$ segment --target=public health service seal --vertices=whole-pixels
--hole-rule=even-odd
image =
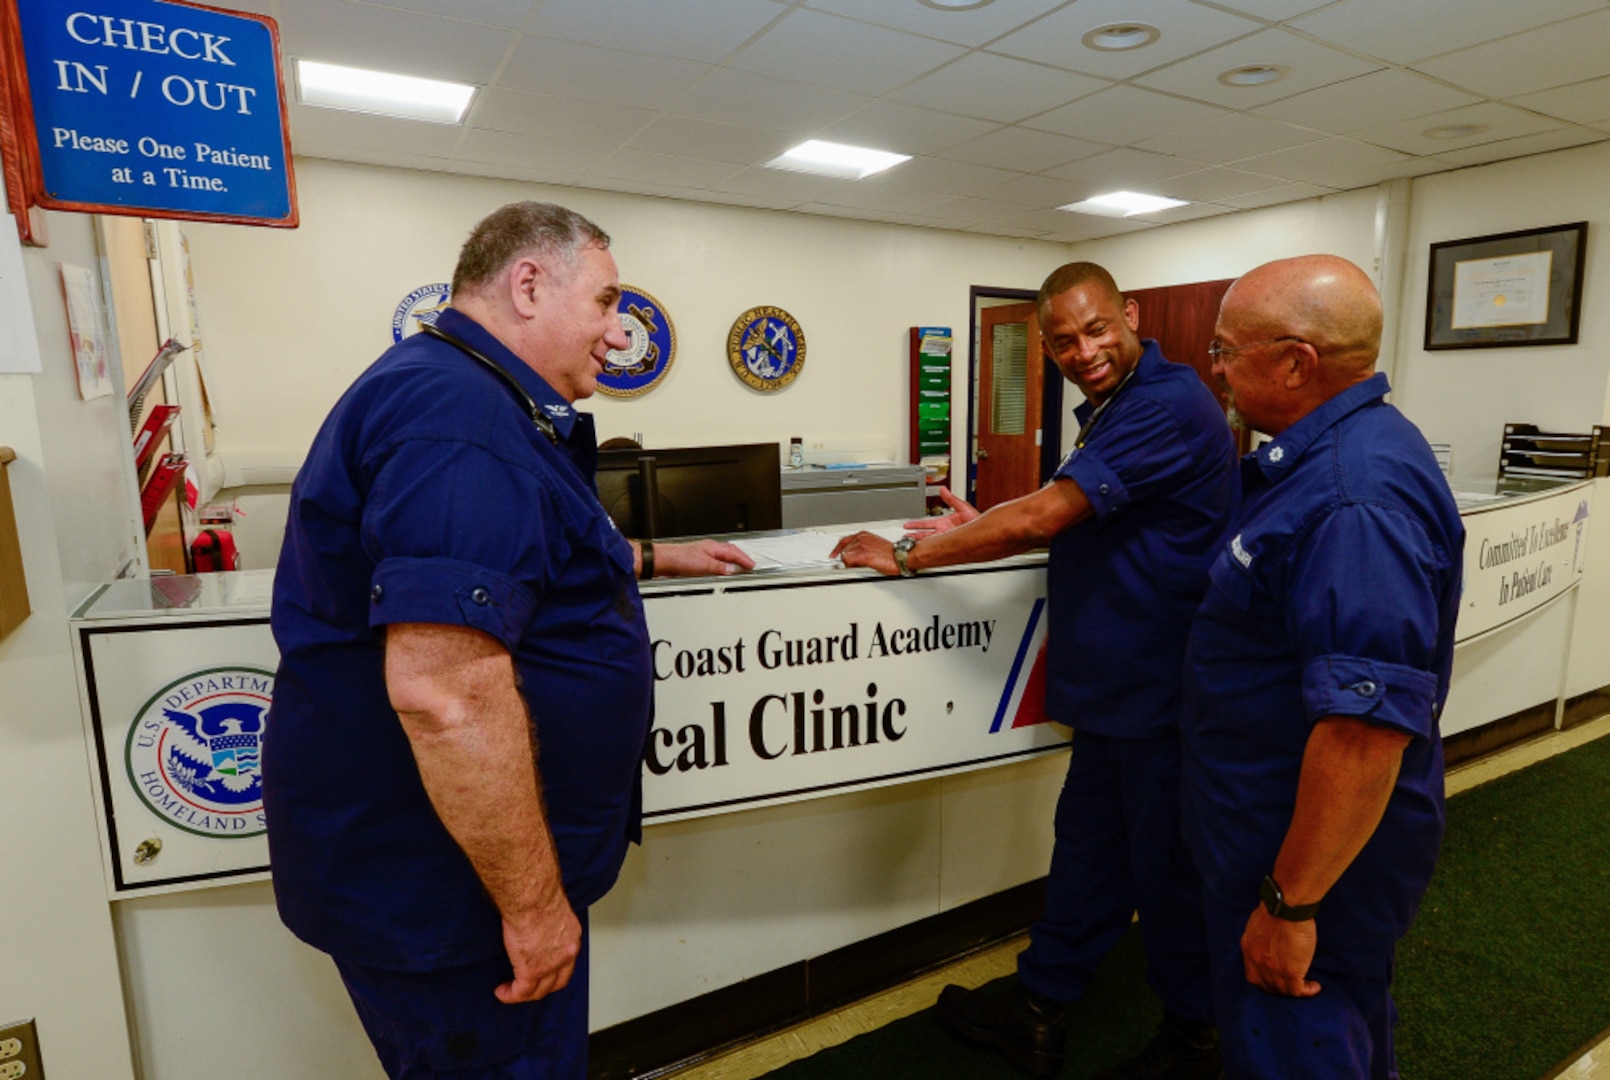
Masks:
[[[177,828],[200,836],[235,839],[261,835],[265,830],[262,806],[261,750],[274,681],[272,672],[248,667],[224,667],[192,673],[166,687],[144,704],[131,725],[124,752],[129,780],[145,805],[157,816]]]
[[[609,351],[603,373],[598,378],[598,390],[607,396],[625,398],[645,394],[659,384],[668,372],[675,358],[676,336],[672,321],[662,305],[650,294],[633,286],[622,284],[618,311],[628,339],[628,349]]]
[[[776,391],[788,385],[799,375],[805,361],[806,343],[800,324],[786,310],[773,306],[757,306],[741,314],[731,328],[727,347],[729,362],[734,372],[746,385],[761,391]]]
[[[449,283],[436,283],[417,288],[407,294],[394,312],[392,326],[394,342],[400,342],[406,337],[418,332],[420,324],[433,324],[442,311],[446,309],[450,301],[451,287]]]

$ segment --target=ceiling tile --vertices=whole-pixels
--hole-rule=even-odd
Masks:
[[[1160,135],[1136,144],[1138,148],[1215,164],[1313,141],[1325,137],[1321,132],[1238,113],[1229,115],[1195,126]]]
[[[1308,91],[1252,110],[1258,115],[1338,134],[1476,103],[1480,98],[1407,71],[1387,69]]]
[[[1449,167],[1448,163],[1437,157],[1403,157],[1398,160],[1357,165],[1330,170],[1317,182],[1338,191],[1357,189],[1376,185],[1390,180],[1408,178],[1444,171]]]
[[[1490,97],[1506,98],[1600,77],[1610,72],[1610,9],[1600,0],[1597,13],[1578,17],[1414,65],[1416,69]]]
[[[1044,234],[1045,239],[1067,242],[1100,238],[1143,231],[1157,227],[1154,223],[1137,217],[1117,218],[1063,212],[1063,225]]]
[[[1285,182],[1282,178],[1227,168],[1211,168],[1181,175],[1155,182],[1148,190],[1153,193],[1194,202],[1203,201],[1222,201],[1230,196],[1241,195],[1279,185]]]
[[[975,52],[890,94],[894,99],[958,114],[1008,123],[1051,109],[1111,85],[1107,82],[1009,58]]]
[[[922,211],[927,216],[948,221],[954,225],[963,226],[992,222],[1021,212],[1021,207],[1015,204],[980,198],[957,198],[927,207]]]
[[[1176,0],[1082,0],[989,45],[990,51],[1113,79],[1125,79],[1261,29],[1263,24],[1237,16]],[[1081,40],[1085,33],[1106,25],[1132,22],[1148,23],[1161,30],[1161,38],[1148,47],[1126,51],[1104,51],[1087,48]]]
[[[984,7],[965,11],[936,9],[916,3],[891,0],[807,0],[806,7],[852,17],[863,21],[969,46],[979,46],[1071,1],[1067,0],[997,0]]]
[[[1416,155],[1441,155],[1448,151],[1559,128],[1562,122],[1495,102],[1483,102],[1478,104],[1357,131],[1352,134],[1353,138]],[[1470,135],[1452,139],[1427,137],[1423,132],[1437,128],[1466,125],[1486,129]]]
[[[953,228],[953,226],[941,220],[930,218],[924,214],[890,209],[870,208],[823,203],[805,203],[792,208],[794,212],[890,224],[936,228]]]
[[[1272,21],[1282,21],[1336,2],[1336,0],[1212,0],[1214,7],[1227,8],[1251,16]]]
[[[1144,215],[1137,215],[1137,219],[1160,225],[1193,220],[1235,212],[1240,208],[1221,203],[1204,201],[1187,203],[1186,205]]]
[[[791,205],[814,201],[830,201],[838,185],[849,182],[782,170],[754,167],[734,174],[711,186],[713,190],[778,200],[780,204]]]
[[[870,95],[881,95],[965,54],[961,47],[895,31],[856,23],[834,15],[797,9],[728,61],[727,66],[791,81],[829,86]]]
[[[497,84],[504,88],[657,109],[681,96],[710,70],[708,66],[678,59],[649,57],[544,37],[526,36],[521,40]],[[629,78],[610,78],[608,72],[630,71]]]
[[[1002,169],[932,157],[916,157],[889,170],[890,182],[924,190],[952,195],[974,195],[1024,174]]]
[[[1117,145],[1128,145],[1163,133],[1209,122],[1226,114],[1223,109],[1128,86],[1116,86],[1049,113],[1034,117],[1032,127],[1065,135]]]
[[[1146,191],[1153,182],[1198,169],[1200,163],[1167,155],[1125,148],[1119,148],[1047,171],[1046,175],[1075,181],[1080,199],[1115,190],[1131,190]]]
[[[462,81],[482,85],[491,81],[514,36],[510,31],[435,17],[353,3],[348,0],[279,0],[282,51],[288,56],[415,76]]]
[[[457,159],[451,165],[452,173],[489,178],[536,182],[560,186],[572,186],[578,183],[582,174],[578,171],[554,169],[526,164],[521,165],[501,163],[479,162]]]
[[[349,146],[362,149],[392,151],[417,155],[449,157],[466,131],[459,125],[439,124],[326,108],[292,104],[288,109],[294,153],[314,153],[314,146],[326,150]]]
[[[1040,172],[1100,153],[1107,148],[1103,145],[1073,138],[1015,127],[1006,127],[943,152],[941,157],[1022,172]]]
[[[673,114],[711,121],[787,130],[820,127],[867,105],[867,98],[823,87],[787,83],[746,72],[717,68],[667,109]]]
[[[1236,163],[1244,170],[1292,180],[1302,180],[1329,186],[1327,177],[1344,170],[1381,167],[1408,160],[1409,155],[1340,137],[1332,137],[1323,140],[1248,158]]]
[[[1078,193],[1072,181],[1043,176],[1020,176],[986,190],[983,194],[990,199],[1039,208],[1056,207],[1078,201]]]
[[[1321,45],[1281,29],[1268,29],[1133,80],[1138,84],[1235,109],[1250,108],[1327,84],[1359,76],[1382,66]],[[1218,81],[1219,74],[1232,69],[1254,65],[1284,66],[1288,71],[1284,79],[1260,86],[1228,86]]]
[[[784,9],[763,0],[544,0],[527,32],[647,55],[664,56],[718,64],[781,14]]]
[[[659,114],[645,108],[522,93],[493,87],[480,90],[466,122],[467,127],[536,136],[548,136],[598,142],[619,142],[627,139],[650,123]]]
[[[816,201],[842,207],[856,207],[913,213],[924,212],[926,207],[949,201],[952,196],[942,193],[924,191],[883,180],[881,175],[857,181],[846,180],[837,182],[831,190]]]
[[[886,101],[876,101],[864,108],[816,132],[817,137],[863,146],[869,146],[907,154],[931,154],[973,139],[1000,128],[998,123]]]
[[[1451,151],[1437,155],[1440,159],[1455,165],[1466,166],[1547,152],[1610,139],[1610,133],[1593,129],[1573,126],[1542,133]]]
[[[709,187],[737,171],[738,167],[731,164],[671,154],[655,153],[632,149],[619,149],[590,170],[591,175],[656,182],[679,187]]]
[[[584,171],[592,168],[609,156],[614,149],[608,145],[565,140],[536,138],[481,131],[469,131],[454,155],[455,160],[475,161],[487,164],[516,165],[535,170]]]
[[[346,147],[332,147],[330,151],[309,153],[297,152],[297,158],[321,158],[334,161],[379,165],[389,167],[458,174],[462,172],[458,165],[450,159],[440,157],[383,151],[369,151]],[[307,225],[305,217],[302,224]]]
[[[744,165],[757,164],[774,158],[800,140],[800,135],[738,125],[723,124],[677,116],[660,116],[631,139],[628,145],[635,149],[666,153],[679,153],[711,160]]]
[[[1317,185],[1301,182],[1294,182],[1241,195],[1225,197],[1221,200],[1224,204],[1243,209],[1249,209],[1318,197],[1331,193],[1331,189]]]
[[[1292,27],[1348,48],[1398,63],[1406,63],[1499,39],[1526,29],[1604,7],[1601,0],[1374,0],[1348,0],[1291,22]]]
[[[373,0],[380,6],[454,18],[459,20],[515,29],[523,26],[534,8],[538,6],[539,0]],[[242,4],[235,0],[230,4],[231,8],[242,8]],[[267,7],[273,0],[265,0],[263,7]]]
[[[1510,103],[1517,106],[1577,123],[1595,124],[1610,120],[1610,77],[1603,77],[1513,98]]]

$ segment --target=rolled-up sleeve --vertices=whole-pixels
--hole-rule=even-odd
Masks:
[[[1124,411],[1102,420],[1089,444],[1070,452],[1057,471],[1056,477],[1073,480],[1089,501],[1097,519],[1102,520],[1156,491],[1168,489],[1193,469],[1193,455],[1176,419],[1167,411],[1148,401],[1122,402]]]
[[[369,622],[372,627],[409,622],[464,626],[485,632],[513,650],[550,584],[557,579],[570,543],[569,532],[541,475],[505,461],[481,446],[423,439],[393,449],[379,465],[364,509],[362,530],[365,548],[375,565],[370,584]]]
[[[1310,722],[1329,716],[1349,716],[1401,730],[1415,737],[1428,737],[1433,730],[1438,682],[1435,669],[1440,614],[1436,586],[1448,561],[1432,544],[1420,522],[1398,509],[1372,504],[1348,504],[1334,510],[1304,539],[1294,560],[1287,621],[1302,662],[1302,694]]]

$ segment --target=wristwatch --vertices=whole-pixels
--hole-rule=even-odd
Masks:
[[[900,576],[907,578],[915,576],[916,570],[910,567],[907,560],[909,552],[916,546],[917,540],[910,536],[899,539],[893,543],[893,554]]]
[[[1315,915],[1320,905],[1318,901],[1304,905],[1294,905],[1287,902],[1284,897],[1282,891],[1272,875],[1266,875],[1262,881],[1260,893],[1263,906],[1271,916],[1285,921],[1300,922],[1311,920]]]

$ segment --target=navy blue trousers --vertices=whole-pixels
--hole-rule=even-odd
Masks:
[[[1209,970],[1202,917],[1200,881],[1179,834],[1180,745],[1177,733],[1146,739],[1124,739],[1076,732],[1068,772],[1058,803],[1045,915],[1030,929],[1031,945],[1019,956],[1019,981],[1032,992],[1063,1002],[1078,1000],[1099,963],[1123,936],[1137,910],[1146,951],[1148,980],[1168,1013],[1189,1024],[1213,1023]]]
[[[1246,981],[1240,941],[1253,908],[1251,902],[1233,903],[1210,894],[1205,901],[1210,952],[1213,966],[1215,1002],[1227,1080],[1398,1080],[1393,1034],[1397,1012],[1390,993],[1392,958],[1385,964],[1386,976],[1373,978],[1341,973],[1317,957],[1308,977],[1322,986],[1320,994],[1306,999],[1269,994]],[[1380,965],[1351,965],[1357,970]]]
[[[352,965],[336,958],[337,967],[385,1071],[392,1080],[585,1080],[588,1072],[588,938],[584,913],[582,945],[570,982],[564,989],[536,1001],[506,1006],[494,997],[494,988],[512,976],[506,955],[461,967],[427,972],[390,972]]]

